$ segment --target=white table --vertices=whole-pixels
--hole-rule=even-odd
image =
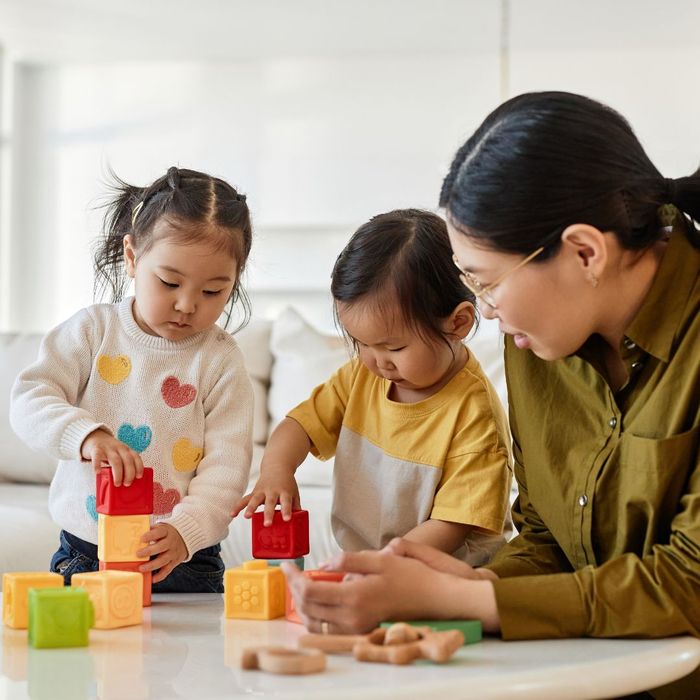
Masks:
[[[256,671],[242,671],[237,664],[242,647],[265,644],[293,644],[305,628],[282,620],[264,622],[223,619],[223,596],[198,594],[180,595],[155,595],[152,608],[145,610],[144,625],[116,630],[91,630],[89,648],[49,650],[27,648],[26,632],[3,627],[0,682],[0,699],[77,700],[96,698],[103,700],[154,700],[180,698],[195,700],[243,697],[277,697],[306,699],[379,698],[466,698],[470,700],[494,698],[552,700],[611,697],[657,686],[687,675],[700,664],[700,640],[687,637],[659,640],[587,640],[504,642],[494,639],[463,647],[449,664],[438,666],[423,662],[409,667],[361,663],[348,656],[329,656],[325,673],[300,677],[276,676]]]

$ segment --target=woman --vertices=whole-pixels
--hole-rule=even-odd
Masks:
[[[381,620],[405,618],[479,618],[486,630],[508,639],[571,637],[660,637],[681,634],[700,635],[700,356],[700,238],[691,220],[700,220],[700,173],[676,180],[666,180],[648,158],[626,121],[610,108],[575,94],[551,92],[520,95],[497,108],[457,153],[441,192],[456,261],[487,318],[497,318],[506,337],[505,359],[519,496],[512,512],[519,533],[486,568],[472,569],[428,548],[396,540],[383,552],[346,553],[331,563],[332,568],[357,574],[341,585],[315,583],[289,572],[298,610],[311,629],[345,632],[369,629]]]

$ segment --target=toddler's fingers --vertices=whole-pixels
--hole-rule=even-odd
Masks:
[[[281,506],[281,510],[282,516],[284,521],[288,521],[291,519],[291,515],[293,508],[293,500],[289,493],[281,493],[279,500]]]
[[[249,498],[248,505],[245,512],[244,517],[251,518],[257,509],[265,500],[265,493],[261,491],[252,493]]]
[[[144,466],[143,461],[139,453],[134,453],[135,459],[135,478],[139,479],[143,477],[144,471]]]
[[[279,499],[279,497],[276,493],[275,495],[267,495],[265,501],[263,521],[264,526],[268,526],[272,524],[273,516],[275,509]]]
[[[235,518],[246,506],[249,502],[252,494],[247,494],[241,498],[234,506],[231,512],[231,517]]]
[[[119,486],[122,484],[124,475],[124,466],[121,458],[117,451],[109,455],[108,461],[112,469],[114,486]]]

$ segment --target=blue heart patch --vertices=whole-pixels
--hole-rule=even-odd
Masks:
[[[152,437],[152,431],[148,426],[142,425],[135,428],[130,424],[126,423],[118,428],[117,438],[128,446],[137,453],[143,452],[150,444]]]
[[[96,510],[96,495],[91,495],[86,498],[86,509],[88,513],[93,520],[97,522],[98,518],[98,514]]]

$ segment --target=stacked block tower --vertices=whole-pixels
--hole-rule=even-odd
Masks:
[[[100,570],[115,570],[133,572],[139,572],[139,566],[149,558],[135,556],[137,551],[145,546],[140,537],[150,529],[150,516],[153,512],[153,469],[145,467],[142,478],[133,480],[132,485],[115,487],[111,468],[102,468],[96,476],[96,508],[98,515],[98,558],[100,562]],[[143,606],[151,605],[152,574],[143,572]]]

